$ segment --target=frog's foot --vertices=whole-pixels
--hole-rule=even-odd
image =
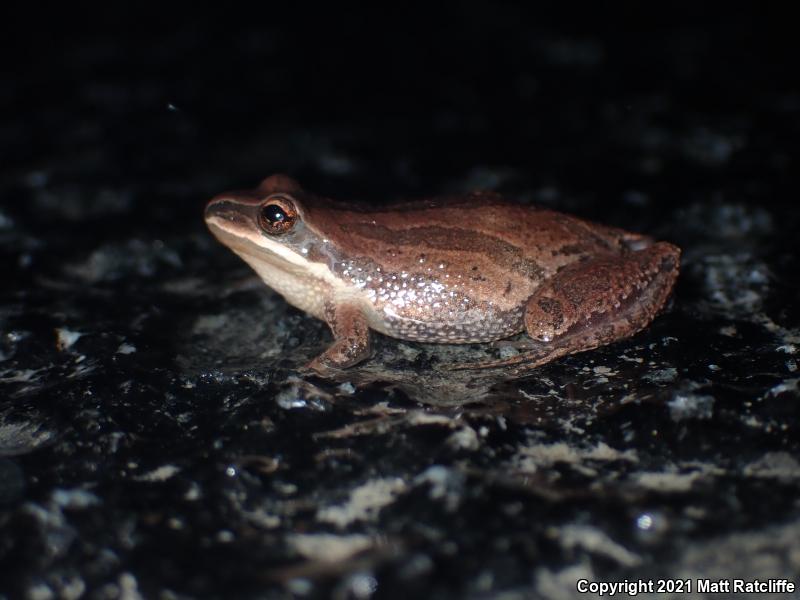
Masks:
[[[453,370],[486,369],[503,367],[518,364],[522,362],[533,363],[538,366],[552,359],[551,354],[554,349],[550,346],[529,339],[513,340],[503,339],[490,342],[490,347],[502,350],[511,349],[517,353],[504,358],[475,362],[450,364],[443,367],[447,370]]]
[[[446,366],[446,370],[470,370],[504,368],[520,365],[520,367],[510,370],[508,374],[515,375],[533,369],[549,362],[554,359],[569,353],[553,346],[519,341],[521,342],[511,342],[503,347],[521,347],[527,350],[515,355],[500,359],[467,363],[458,363]]]
[[[624,255],[603,257],[569,266],[552,278],[530,298],[526,307],[525,326],[534,341],[534,349],[508,358],[472,364],[458,364],[453,369],[516,367],[509,370],[509,374],[518,375],[563,356],[588,350],[631,336],[649,324],[667,300],[678,273],[679,249],[669,244],[661,242]]]
[[[354,365],[370,357],[371,349],[369,328],[366,319],[358,307],[348,304],[335,305],[331,303],[326,303],[325,310],[325,317],[334,335],[335,341],[327,350],[307,364],[305,368],[315,371],[323,376],[329,374],[332,369],[344,369]]]
[[[530,350],[534,345],[530,339],[518,340],[501,339],[490,342],[491,347],[501,349],[509,348],[520,351],[525,350]]]

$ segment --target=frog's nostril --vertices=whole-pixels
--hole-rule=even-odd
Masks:
[[[216,217],[230,220],[236,211],[234,205],[228,200],[224,198],[214,198],[206,204],[205,213],[205,218]]]

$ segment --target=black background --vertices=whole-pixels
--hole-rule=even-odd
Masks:
[[[797,570],[800,477],[796,361],[798,339],[797,182],[800,97],[794,24],[775,9],[694,3],[540,4],[533,11],[507,3],[463,2],[413,8],[274,5],[257,14],[234,6],[142,9],[121,5],[32,8],[5,19],[4,76],[0,94],[0,327],[0,599],[82,590],[88,597],[111,598],[132,587],[147,597],[312,595],[365,596],[489,597],[501,591],[528,596],[573,592],[577,576],[610,580],[641,577],[784,577]],[[274,172],[286,172],[325,196],[375,202],[484,187],[681,245],[684,268],[671,309],[633,340],[550,364],[527,379],[448,406],[419,386],[433,358],[394,362],[351,395],[317,379],[306,387],[290,375],[327,343],[325,328],[249,281],[247,268],[210,238],[201,219],[204,201],[225,189],[248,188]],[[317,511],[344,503],[358,486],[396,478],[404,482],[388,504],[338,530]],[[366,535],[369,548],[333,565],[297,550],[301,534]],[[82,333],[73,345],[57,345],[58,331]],[[379,357],[391,357],[395,342],[380,339]],[[363,432],[324,437],[356,423]],[[268,524],[252,516],[260,510],[279,519]],[[403,381],[402,392],[372,384]],[[452,435],[472,431],[478,446]],[[607,446],[619,453],[610,458],[592,451]]]

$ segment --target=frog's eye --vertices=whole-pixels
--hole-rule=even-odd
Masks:
[[[265,199],[262,204],[258,214],[259,224],[263,231],[269,234],[279,234],[284,233],[292,229],[297,219],[297,212],[292,201],[287,197],[283,195],[273,195]]]

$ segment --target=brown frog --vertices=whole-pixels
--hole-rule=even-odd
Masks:
[[[370,329],[400,339],[439,343],[469,343],[497,341],[526,330],[532,340],[526,351],[506,359],[457,367],[498,367],[517,365],[530,369],[564,355],[584,351],[631,336],[649,324],[666,302],[678,275],[680,251],[676,246],[546,209],[512,203],[495,193],[479,192],[372,208],[334,202],[311,194],[285,175],[272,175],[252,191],[224,193],[209,201],[204,217],[211,232],[252,267],[261,278],[291,304],[329,323],[335,342],[307,366],[319,372],[350,367],[370,356]]]

